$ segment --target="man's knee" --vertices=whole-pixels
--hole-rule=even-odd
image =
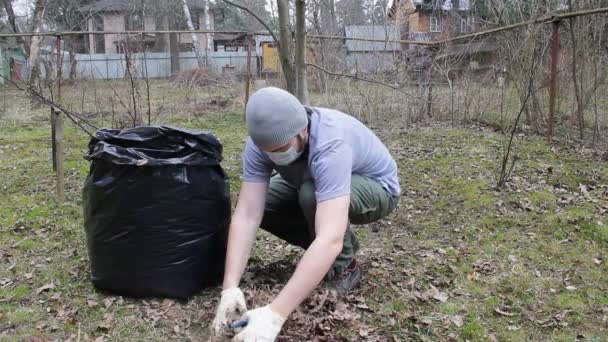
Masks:
[[[316,209],[316,205],[315,188],[314,183],[309,181],[304,183],[300,188],[298,194],[298,199],[300,207],[307,218],[311,218],[315,216],[314,215]]]

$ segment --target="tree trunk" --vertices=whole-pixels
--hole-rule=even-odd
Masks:
[[[31,36],[30,53],[28,60],[28,72],[30,83],[30,88],[39,90],[40,72],[40,45],[42,40],[42,36]],[[44,15],[46,8],[46,0],[36,0],[32,23],[32,32],[40,32],[42,28]],[[32,98],[32,105],[39,103]]]
[[[179,51],[178,41],[178,37],[177,33],[170,33],[169,36],[170,54],[171,74],[174,75],[178,74],[180,70]],[[170,22],[170,29],[174,31],[176,26],[175,23],[175,19],[171,17]]]
[[[277,5],[279,20],[279,45],[278,47],[281,64],[287,87],[289,92],[295,95],[296,93],[295,72],[293,68],[291,52],[291,47],[292,37],[290,28],[289,5],[288,0],[277,0]]]
[[[191,35],[194,48],[199,68],[202,68],[206,66],[206,62],[203,56],[202,50],[196,33],[192,32]],[[182,0],[183,9],[185,16],[187,25],[190,31],[194,31],[195,29],[193,25],[190,13],[187,2],[187,0]]]
[[[305,0],[296,0],[296,35],[295,58],[296,80],[296,95],[300,101],[305,105],[309,105],[306,66],[306,38],[305,15],[306,7]]]
[[[576,38],[575,31],[575,18],[569,18],[570,30],[572,42],[572,75],[576,104],[577,115],[579,130],[579,138],[582,140],[584,137],[584,115],[582,106],[582,102],[579,85],[577,74],[577,66],[578,58]]]
[[[11,28],[15,33],[19,33],[19,30],[16,24],[16,16],[13,9],[12,2],[11,0],[3,0],[4,2],[4,7],[7,14],[8,20],[8,22]],[[26,55],[27,57],[30,54],[29,47],[25,42],[24,38],[22,37],[16,37],[16,40],[19,45],[23,48]]]
[[[209,31],[213,30],[212,29],[211,25],[212,26],[210,14],[209,1],[205,1],[204,7],[203,20],[204,20],[203,25],[203,29]],[[206,62],[209,63],[209,52],[212,48],[212,35],[209,33],[205,33],[204,38],[205,36],[205,42],[204,46],[205,58]]]

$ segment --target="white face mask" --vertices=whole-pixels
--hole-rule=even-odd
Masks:
[[[295,146],[291,145],[288,150],[281,152],[265,152],[274,164],[281,166],[286,166],[290,164],[296,160],[300,157],[303,151],[298,152]]]

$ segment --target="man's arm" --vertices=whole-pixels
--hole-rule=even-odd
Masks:
[[[224,277],[223,288],[226,289],[238,287],[242,274],[246,266],[255,237],[257,228],[262,220],[264,209],[266,192],[268,187],[268,182],[243,182],[241,188],[235,212],[230,225]]]
[[[348,224],[348,214],[350,202],[350,195],[340,197],[321,202],[317,206],[315,227],[316,237],[305,253],[288,283],[270,305],[272,310],[284,317],[288,316],[319,284],[332,265],[342,249],[344,235]]]

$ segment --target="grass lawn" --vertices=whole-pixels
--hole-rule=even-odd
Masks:
[[[340,300],[322,287],[286,323],[280,341],[322,340],[421,341],[453,340],[490,341],[569,341],[580,339],[599,342],[608,336],[608,163],[586,150],[550,146],[542,138],[522,134],[515,139],[515,150],[519,157],[512,177],[503,191],[494,190],[504,136],[481,128],[451,128],[438,124],[422,128],[375,128],[399,164],[403,195],[397,212],[385,221],[357,228],[362,245],[360,256],[366,271],[361,285],[353,294]],[[44,115],[21,120],[0,120],[0,341],[19,341],[33,336],[51,340],[145,341],[184,340],[206,340],[220,289],[207,289],[186,303],[160,299],[136,300],[96,292],[91,284],[83,224],[81,189],[90,166],[83,158],[88,140],[85,134],[66,122],[66,200],[59,204],[54,197],[54,181],[50,158],[50,126]],[[265,304],[285,281],[302,253],[261,232],[243,283],[250,307]],[[161,116],[155,121],[214,132],[224,145],[224,167],[231,178],[233,205],[240,185],[241,154],[246,133],[241,110],[230,109],[224,112]]]

